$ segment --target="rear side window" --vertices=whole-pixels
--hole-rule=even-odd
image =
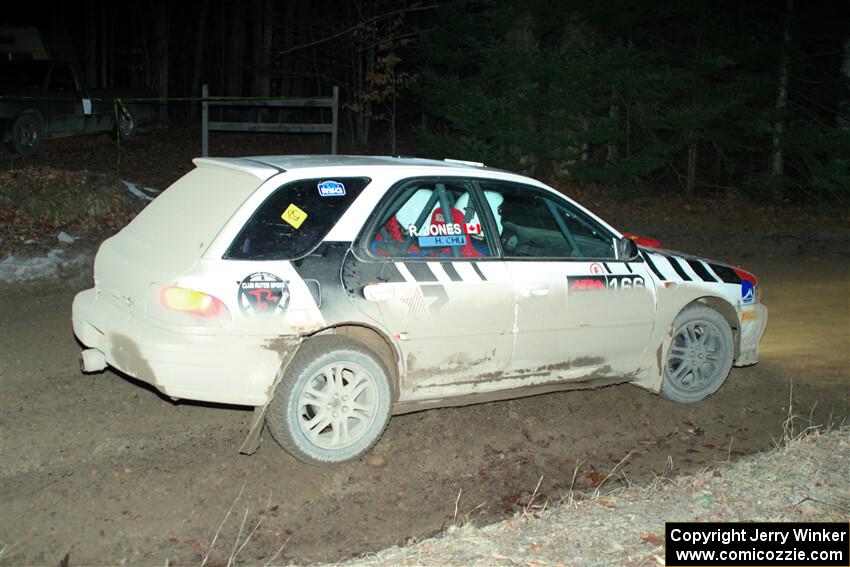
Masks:
[[[328,233],[371,180],[360,176],[356,178],[346,177],[342,178],[319,178],[300,180],[281,186],[264,201],[242,229],[225,254],[225,259],[278,260],[288,260],[303,256],[315,248]]]

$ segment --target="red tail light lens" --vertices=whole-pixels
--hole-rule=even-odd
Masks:
[[[227,310],[226,306],[217,298],[213,296],[199,291],[174,286],[162,288],[160,294],[160,303],[165,307],[172,310],[188,313],[202,317],[215,317],[223,311]]]

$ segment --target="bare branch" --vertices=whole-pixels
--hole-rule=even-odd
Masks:
[[[281,51],[272,52],[276,55],[284,55],[321,44],[349,34],[359,29],[379,21],[399,15],[414,12],[430,10],[438,8],[447,5],[447,3],[442,4],[433,4],[426,6],[414,6],[400,9],[388,12],[369,18],[339,32],[317,40],[291,47]]]

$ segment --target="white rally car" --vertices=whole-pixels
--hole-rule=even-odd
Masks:
[[[736,267],[639,245],[563,195],[533,179],[471,163],[386,157],[282,156],[232,159],[195,159],[196,168],[163,192],[123,230],[103,243],[95,259],[94,288],[78,293],[73,306],[73,331],[86,348],[80,358],[84,372],[101,371],[108,365],[150,384],[169,397],[255,406],[255,420],[242,451],[255,451],[264,421],[284,449],[308,463],[340,462],[363,455],[379,438],[392,414],[563,390],[630,382],[679,402],[695,402],[710,396],[723,384],[732,366],[755,364],[767,317],[755,276]]]

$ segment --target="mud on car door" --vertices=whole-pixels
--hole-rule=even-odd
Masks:
[[[487,234],[477,214],[481,205],[472,193],[473,185],[469,180],[453,178],[408,179],[391,189],[365,228],[356,251],[358,267],[344,270],[345,286],[362,289],[361,308],[383,326],[398,341],[405,369],[401,385],[401,396],[437,397],[445,393],[457,394],[477,389],[481,382],[501,373],[510,358],[514,317],[514,290],[505,266],[495,255],[492,236]]]
[[[649,341],[655,309],[655,289],[642,262],[631,262],[617,256],[616,237],[567,201],[536,188],[492,181],[481,181],[480,186],[489,205],[504,253],[506,265],[517,288],[517,337],[510,365],[510,374],[528,376],[529,380],[553,378],[575,380],[626,374],[635,371],[641,354]]]

